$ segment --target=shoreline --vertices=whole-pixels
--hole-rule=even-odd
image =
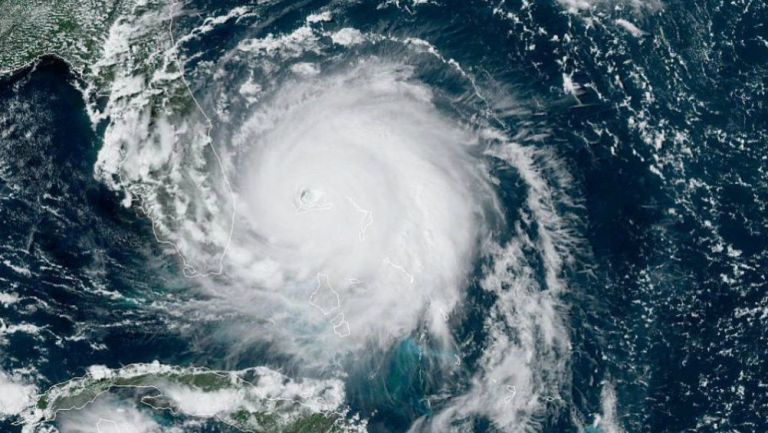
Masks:
[[[7,81],[13,81],[19,78],[19,76],[32,72],[39,67],[43,66],[60,64],[65,67],[67,72],[73,75],[77,81],[84,82],[84,77],[82,71],[78,70],[72,62],[59,54],[53,53],[45,53],[35,57],[34,59],[14,69],[10,69],[0,70],[0,82]]]

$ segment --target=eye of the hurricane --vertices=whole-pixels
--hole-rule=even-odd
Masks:
[[[333,207],[332,203],[328,202],[323,191],[319,189],[302,188],[297,195],[295,204],[298,212],[306,212],[314,210],[329,210]]]
[[[281,323],[281,341],[304,340],[308,329],[316,330],[318,341],[354,346],[372,340],[408,335],[422,320],[436,333],[447,333],[445,319],[462,297],[466,276],[475,259],[477,243],[486,226],[494,197],[483,162],[475,156],[477,137],[436,110],[428,87],[411,81],[406,69],[378,65],[359,66],[349,73],[288,84],[247,121],[234,140],[246,153],[237,182],[239,222],[231,247],[232,272],[249,291],[235,295],[238,306]],[[241,302],[244,295],[254,302]]]

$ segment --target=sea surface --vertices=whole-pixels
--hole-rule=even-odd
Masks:
[[[53,50],[25,65],[0,65],[0,147],[0,432],[327,431],[297,424],[309,414],[333,414],[331,431],[444,432],[763,433],[768,429],[768,3],[757,1],[588,0],[536,1],[189,1],[120,3],[81,60]],[[342,225],[355,225],[363,213],[359,239],[372,247],[349,252],[332,220],[319,219],[295,225],[290,213],[279,213],[283,180],[302,179],[314,173],[327,185],[344,184],[347,200],[333,201],[333,189],[309,186],[297,197],[300,212],[329,209]],[[195,367],[251,379],[222,390],[183,378]],[[131,386],[114,386],[132,364],[165,401],[159,406]],[[40,398],[66,384],[93,397],[48,408]],[[291,400],[319,398],[296,409],[264,405],[263,394]],[[287,411],[283,421],[263,421],[271,411]],[[167,385],[172,368],[182,385]]]

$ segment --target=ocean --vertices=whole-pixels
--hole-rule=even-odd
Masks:
[[[145,1],[101,4],[110,12],[58,25],[57,45],[23,53],[15,41],[40,38],[32,30],[71,12],[58,3],[29,11],[0,1],[0,11],[32,17],[0,31],[0,71],[0,146],[0,432],[322,432],[764,432],[768,430],[768,220],[768,4],[751,1],[562,0],[558,1]]]

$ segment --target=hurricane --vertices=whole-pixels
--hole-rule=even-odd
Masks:
[[[44,4],[0,0],[0,232],[5,240],[0,253],[0,431],[32,433],[311,432],[385,433],[556,432],[584,433],[762,431],[768,403],[763,394],[764,286],[765,121],[765,6],[661,1],[286,1],[122,0]]]
[[[223,86],[209,86],[202,95],[189,94],[190,112],[161,114],[159,122],[144,115],[149,107],[144,91],[116,99],[105,107],[110,117],[119,112],[119,120],[109,125],[96,167],[98,175],[139,203],[152,220],[158,240],[172,246],[183,259],[185,275],[200,282],[200,292],[211,300],[178,305],[192,314],[233,314],[236,319],[201,337],[203,344],[222,337],[234,347],[226,349],[236,358],[244,347],[265,346],[282,352],[304,371],[357,371],[371,362],[370,353],[381,355],[414,338],[425,346],[425,359],[437,374],[462,375],[462,354],[454,329],[472,291],[482,291],[492,298],[493,317],[479,333],[497,347],[477,362],[486,370],[465,378],[470,384],[465,396],[419,428],[440,430],[478,414],[490,415],[501,426],[526,426],[545,407],[542,397],[555,398],[559,384],[545,375],[563,376],[564,362],[554,352],[564,352],[568,343],[557,308],[562,268],[576,242],[567,234],[567,224],[554,208],[557,198],[547,191],[546,169],[558,176],[556,159],[540,150],[526,148],[498,126],[493,113],[483,117],[466,115],[491,103],[461,66],[425,41],[364,33],[349,26],[332,32],[323,27],[334,19],[331,11],[308,15],[302,24],[285,35],[245,38],[218,59],[214,74],[231,77]],[[504,203],[497,193],[501,176],[516,176],[529,197],[525,202]],[[249,15],[243,8],[209,20],[189,35],[190,42],[218,23]],[[454,90],[419,79],[420,69],[433,69],[451,78]],[[526,246],[537,252],[547,274],[538,282],[530,259],[520,250]],[[510,217],[522,214],[542,224],[530,234]],[[169,47],[162,64],[173,65],[179,62],[178,46]],[[504,327],[520,329],[522,340],[510,341]],[[510,411],[511,394],[525,402]],[[190,89],[180,70],[181,91]],[[164,80],[165,70],[151,80]],[[517,306],[532,310],[521,315]]]
[[[262,283],[266,292],[294,298],[304,308],[315,308],[334,328],[334,334],[353,340],[406,335],[415,328],[420,315],[425,315],[430,329],[445,335],[445,317],[458,301],[481,237],[485,208],[492,206],[493,196],[481,161],[470,155],[479,138],[442,118],[433,106],[428,89],[407,83],[407,71],[374,62],[317,83],[289,84],[270,101],[270,112],[253,114],[238,133],[237,146],[254,155],[235,170],[244,174],[236,194],[248,235],[230,245],[229,253],[237,268],[245,270],[241,284]],[[408,306],[398,302],[406,296],[413,300]],[[311,310],[304,310],[300,317],[312,317]]]

